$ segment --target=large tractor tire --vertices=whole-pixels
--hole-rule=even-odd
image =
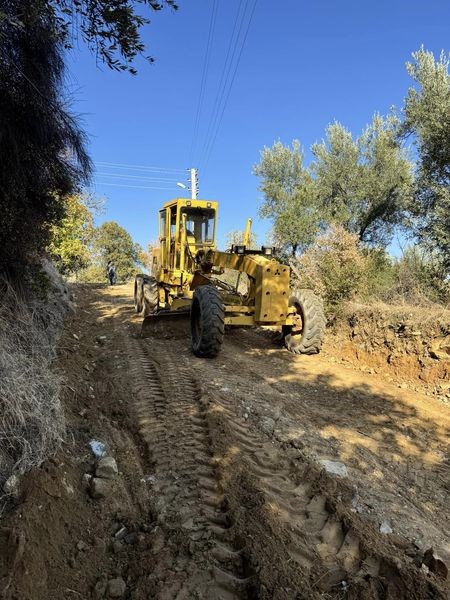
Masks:
[[[159,303],[159,294],[158,283],[154,277],[144,276],[143,285],[143,304],[144,316],[148,316],[157,312]]]
[[[312,290],[304,289],[299,289],[293,291],[288,304],[296,307],[298,316],[298,323],[293,326],[283,326],[284,341],[286,348],[290,351],[296,354],[314,354],[319,353],[325,333],[326,323],[322,300],[313,293]]]
[[[144,292],[143,289],[144,276],[140,274],[135,276],[134,293],[134,302],[135,310],[138,314],[142,313],[143,307]]]
[[[190,315],[192,348],[195,355],[204,358],[212,358],[216,357],[220,350],[223,342],[225,328],[224,323],[225,315],[225,311],[219,291],[213,285],[203,285],[195,289],[192,302]]]

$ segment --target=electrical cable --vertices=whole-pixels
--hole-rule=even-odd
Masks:
[[[160,190],[173,191],[173,188],[169,187],[144,186],[134,185],[120,184],[109,182],[96,182],[95,186],[96,185],[100,186],[102,185],[106,185],[118,187],[134,188],[145,189],[155,189]]]
[[[194,132],[189,155],[189,164],[192,165],[192,159],[194,158],[197,145],[198,134],[206,87],[206,81],[208,72],[211,53],[212,43],[217,13],[217,0],[214,0],[210,19],[208,36],[205,51],[200,89],[195,120],[194,123]]]
[[[218,88],[205,137],[205,141],[202,154],[202,159],[205,154],[205,151],[209,144],[214,126],[218,117],[221,99],[222,99],[224,94],[233,62],[238,42],[241,32],[249,0],[247,0],[241,17],[241,9],[244,5],[244,0],[240,0],[237,13],[236,14],[225,60],[223,66]],[[240,20],[239,30],[236,29],[240,16]],[[238,32],[235,39],[236,30]]]
[[[244,38],[240,50],[233,74],[232,78],[225,100],[223,104],[221,113],[217,127],[216,127],[214,135],[208,151],[204,166],[204,171],[206,171],[214,146],[223,118],[225,111],[231,92],[237,72],[243,52],[244,47],[247,39],[251,24],[255,11],[258,0],[254,0],[254,1]]]
[[[156,178],[143,176],[133,175],[119,174],[103,172],[97,172],[96,174],[99,176],[116,178],[125,179],[135,179],[144,181],[157,182],[165,182],[172,183],[176,184],[178,180],[174,179],[161,178],[155,177]]]
[[[121,163],[115,163],[103,161],[94,161],[94,164],[103,167],[112,167],[122,169],[136,170],[143,171],[154,171],[164,173],[186,173],[186,169],[177,169],[161,167],[150,166],[136,165]]]

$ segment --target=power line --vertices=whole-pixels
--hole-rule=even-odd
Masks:
[[[210,19],[208,36],[205,51],[200,89],[196,115],[194,123],[194,130],[189,157],[189,164],[192,164],[192,160],[195,156],[200,120],[203,104],[205,94],[206,82],[209,66],[214,31],[217,12],[217,0],[214,0]]]
[[[139,176],[135,175],[119,174],[104,172],[97,172],[97,175],[106,177],[110,177],[124,179],[135,179],[144,181],[165,182],[177,184],[177,179],[171,179],[154,177]]]
[[[205,138],[205,142],[203,150],[203,156],[209,143],[213,127],[217,119],[220,104],[228,79],[231,68],[234,58],[244,19],[246,13],[249,0],[247,0],[241,18],[238,32],[237,30],[237,26],[241,12],[241,9],[244,5],[244,0],[240,0],[240,2],[236,14],[225,60],[223,66],[219,84],[206,134]],[[233,47],[233,50],[230,57],[230,52]],[[237,32],[236,39],[235,38],[236,30]]]
[[[219,120],[217,125],[211,142],[209,147],[204,166],[204,172],[208,165],[209,161],[223,118],[225,111],[231,92],[235,79],[240,62],[253,18],[258,0],[254,0],[253,6],[250,15],[244,37],[240,49],[237,60],[229,87],[223,104],[222,109]]]
[[[96,186],[97,185],[106,185],[118,187],[134,188],[145,189],[156,189],[160,190],[173,191],[173,187],[166,187],[146,186],[132,185],[122,184],[107,182],[97,182]]]
[[[95,164],[102,167],[112,167],[122,169],[136,170],[145,171],[152,171],[170,173],[184,173],[187,171],[184,169],[177,169],[162,167],[148,166],[136,165],[120,163],[114,163],[102,161],[95,161],[94,165]]]

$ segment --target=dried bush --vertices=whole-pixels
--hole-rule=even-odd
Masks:
[[[402,256],[394,265],[394,282],[392,287],[382,300],[397,304],[404,303],[421,306],[427,306],[433,304],[448,304],[450,300],[450,282],[446,274],[446,269],[440,257],[429,253],[419,246],[407,247]]]
[[[51,363],[55,353],[55,341],[61,329],[64,316],[69,306],[67,291],[57,277],[50,264],[46,262],[42,275],[47,282],[47,293],[45,299],[35,292],[31,301],[26,301],[13,288],[10,282],[4,279],[0,280],[0,409],[2,416],[0,424],[0,477],[3,482],[13,471],[22,473],[40,464],[56,451],[63,438],[65,428],[63,412],[60,401],[60,378],[52,371]]]
[[[77,275],[77,281],[84,283],[107,283],[107,278],[106,269],[99,266],[92,265],[88,267],[79,271]]]
[[[299,287],[312,289],[323,298],[327,312],[331,314],[336,312],[343,301],[351,300],[358,294],[365,293],[367,286],[367,280],[368,260],[360,248],[358,236],[350,233],[340,226],[331,226],[323,235],[319,236],[313,245],[291,265]]]

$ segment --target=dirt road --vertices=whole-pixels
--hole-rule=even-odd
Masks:
[[[0,543],[0,550],[9,547],[9,566],[0,573],[4,598],[44,599],[112,597],[108,581],[120,577],[126,585],[123,597],[135,599],[163,599],[426,598],[445,598],[448,582],[445,565],[450,555],[448,501],[448,408],[432,399],[383,381],[382,375],[365,375],[335,363],[330,355],[309,357],[289,355],[272,333],[245,329],[227,331],[222,354],[213,361],[193,357],[186,334],[141,340],[138,336],[140,319],[132,313],[131,286],[118,286],[110,289],[81,286],[75,289],[78,308],[62,341],[59,364],[67,381],[65,398],[73,444],[26,482],[22,501],[7,520]],[[82,475],[93,467],[87,443],[94,438],[103,441],[118,462],[120,473],[109,495],[95,501],[81,488]]]

